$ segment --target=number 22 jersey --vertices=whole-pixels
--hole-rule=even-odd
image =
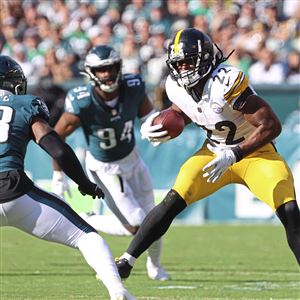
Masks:
[[[203,92],[197,103],[188,92],[182,87],[181,87],[169,76],[166,82],[166,91],[170,101],[180,108],[194,123],[207,131],[207,138],[215,144],[221,147],[232,147],[238,145],[253,132],[254,128],[250,123],[246,121],[243,115],[239,110],[243,107],[248,96],[252,94],[256,94],[250,85],[248,79],[242,71],[232,66],[221,64],[214,70],[204,86]]]

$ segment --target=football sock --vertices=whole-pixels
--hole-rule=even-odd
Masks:
[[[90,266],[94,269],[97,274],[97,278],[101,280],[108,290],[110,294],[114,294],[117,292],[123,292],[125,288],[124,287],[119,276],[118,271],[115,264],[114,258],[113,258],[109,248],[105,241],[101,236],[94,232],[93,232],[82,235],[79,239],[77,245],[79,249],[82,253],[85,259]]]
[[[124,258],[128,261],[129,265],[133,267],[136,260],[136,258],[135,258],[131,255],[129,253],[125,252],[120,258]]]
[[[158,239],[167,231],[173,220],[187,205],[180,195],[174,190],[170,190],[162,202],[152,209],[148,214],[144,220],[136,235],[130,244],[126,252],[130,254],[137,259],[152,243]]]

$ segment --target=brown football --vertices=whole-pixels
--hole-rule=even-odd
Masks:
[[[185,126],[185,122],[183,117],[180,114],[180,113],[172,109],[168,108],[160,112],[160,114],[153,120],[152,125],[162,124],[164,126],[158,131],[162,131],[166,130],[168,131],[168,135],[172,138],[179,136],[182,132]]]

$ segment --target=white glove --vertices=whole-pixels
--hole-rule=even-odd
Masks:
[[[67,177],[64,173],[63,171],[53,171],[53,175],[52,179],[51,188],[52,192],[61,197],[64,198],[64,193],[67,192],[68,196],[71,197],[72,197],[71,191],[70,188]]]
[[[148,117],[147,119],[142,125],[140,130],[142,139],[146,139],[150,141],[151,142],[153,146],[158,146],[160,143],[168,141],[171,137],[168,135],[168,131],[164,130],[165,131],[156,131],[159,130],[164,126],[162,124],[152,125],[152,123],[155,117],[157,117],[160,113],[161,112],[156,112]]]
[[[236,162],[236,157],[233,151],[229,149],[221,149],[213,146],[209,144],[207,144],[207,148],[212,152],[216,154],[217,157],[215,158],[205,166],[204,165],[203,171],[205,172],[202,177],[208,177],[207,182],[211,182],[212,183],[216,182],[231,165]]]

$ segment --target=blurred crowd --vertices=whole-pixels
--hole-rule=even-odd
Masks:
[[[215,43],[222,49],[225,55],[235,49],[228,62],[240,68],[247,74],[253,84],[300,83],[300,1],[294,0],[271,1],[265,0],[252,1],[240,0],[94,0],[1,0],[0,4],[1,8],[0,47],[1,54],[10,55],[21,64],[30,84],[34,85],[46,79],[57,84],[80,77],[80,68],[87,52],[94,45],[107,44],[116,48],[120,53],[123,60],[123,72],[142,73],[149,89],[154,90],[159,94],[167,74],[165,61],[167,46],[173,34],[181,28],[194,27],[210,35]]]

